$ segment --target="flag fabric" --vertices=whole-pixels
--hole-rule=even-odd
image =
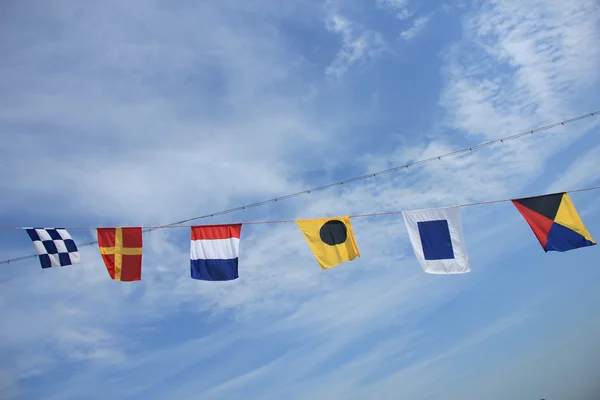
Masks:
[[[77,246],[66,229],[58,228],[28,228],[26,230],[32,241],[42,268],[59,267],[75,264],[79,264],[81,261]]]
[[[193,279],[209,281],[227,281],[239,278],[238,269],[239,243],[240,243],[242,224],[230,224],[228,225],[213,225],[197,226],[191,227],[190,263],[191,275]]]
[[[142,257],[142,229],[139,227],[128,227],[124,228],[98,228],[98,242],[101,254],[110,277],[114,280],[123,281],[137,281],[141,280]]]
[[[583,223],[567,192],[557,193],[511,200],[529,225],[545,252],[552,251],[563,252],[583,247],[592,246],[596,244]]]
[[[446,208],[431,209],[402,212],[414,252],[424,271],[433,274],[455,274],[471,272],[462,226],[459,207],[448,207]]]
[[[295,221],[303,234],[322,270],[334,267],[342,262],[350,261],[360,256],[353,232],[350,217],[346,216],[340,217],[303,220]]]

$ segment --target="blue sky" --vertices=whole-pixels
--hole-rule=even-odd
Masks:
[[[600,16],[595,0],[549,0],[440,3],[408,0],[149,2],[4,2],[0,16],[0,176],[2,225],[51,226],[117,226],[156,225],[274,197],[439,154],[597,110],[600,85]],[[0,398],[13,399],[480,399],[596,399],[600,389],[597,378],[600,333],[597,246],[564,253],[544,253],[523,219],[509,202],[461,209],[472,273],[453,276],[425,275],[414,256],[401,215],[352,220],[361,258],[322,272],[295,224],[244,226],[240,248],[240,279],[230,282],[199,282],[189,278],[189,229],[163,230],[144,235],[143,280],[132,284],[111,281],[96,247],[81,247],[82,265],[43,271],[35,258],[0,268]],[[211,223],[319,217],[443,206],[573,189],[599,184],[600,128],[595,117],[526,138],[392,174],[200,222]],[[595,191],[570,195],[592,235],[600,238],[600,199]],[[1,231],[0,252],[2,260],[34,252],[25,232]],[[94,230],[71,231],[78,243],[95,239]]]

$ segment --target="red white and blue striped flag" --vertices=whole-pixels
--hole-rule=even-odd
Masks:
[[[238,262],[239,246],[242,224],[230,224],[228,225],[208,225],[191,227],[191,241],[190,256],[191,276],[193,279],[210,281],[224,281],[238,279]]]

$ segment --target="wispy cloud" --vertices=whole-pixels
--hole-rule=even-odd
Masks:
[[[417,36],[422,33],[430,19],[430,16],[424,16],[415,19],[411,27],[401,32],[400,35],[405,40],[409,41],[413,39]]]
[[[446,85],[441,98],[441,104],[447,111],[446,124],[458,134],[485,139],[502,137],[501,132],[518,132],[529,127],[539,126],[556,120],[558,116],[566,118],[579,114],[588,107],[593,108],[586,95],[585,82],[598,82],[599,73],[589,69],[589,65],[600,65],[600,52],[585,50],[598,34],[591,28],[598,18],[591,10],[594,2],[564,3],[549,1],[525,6],[517,2],[505,2],[500,5],[488,5],[479,10],[471,12],[465,20],[466,35],[463,41],[449,48],[444,55]],[[565,145],[589,132],[599,121],[591,120],[575,129],[564,127],[545,134],[533,136],[497,150],[495,155],[504,166],[503,175],[496,178],[495,184],[516,175],[532,184],[539,173],[546,168],[555,169],[555,165],[547,163],[552,155],[562,150]]]
[[[471,134],[483,134],[489,136],[497,136],[497,132],[510,130],[518,131],[520,126],[553,120],[558,115],[572,116],[591,103],[586,102],[589,84],[598,83],[600,72],[590,66],[600,64],[600,51],[591,45],[597,36],[596,24],[599,18],[593,11],[595,6],[593,1],[566,3],[554,1],[538,1],[525,4],[515,1],[508,1],[501,4],[490,4],[469,15],[465,22],[466,32],[465,41],[449,49],[445,59],[448,82],[441,103],[449,109],[449,121],[452,126]]]
[[[65,207],[73,210],[84,203],[91,215],[110,215],[115,218],[178,219],[180,213],[154,215],[152,210],[184,208],[191,211],[225,206],[228,200],[224,194],[233,190],[244,196],[265,196],[264,188],[271,188],[272,194],[291,191],[297,186],[281,174],[286,170],[280,157],[288,137],[294,137],[295,151],[301,151],[305,139],[319,141],[318,129],[296,107],[295,102],[274,93],[287,86],[292,93],[297,89],[284,83],[293,77],[291,57],[278,41],[265,40],[252,24],[213,24],[218,34],[207,32],[207,23],[219,10],[198,5],[196,11],[207,21],[201,22],[177,13],[178,27],[155,29],[152,40],[131,27],[111,24],[108,10],[96,10],[93,17],[86,12],[73,17],[64,27],[65,41],[60,33],[37,33],[35,47],[26,41],[12,24],[4,28],[15,50],[1,62],[5,65],[4,93],[14,93],[0,98],[2,122],[13,125],[14,139],[2,141],[11,167],[0,170],[2,185],[16,195],[32,198],[57,190],[70,194],[56,203],[46,200],[35,209],[41,214],[52,215]],[[63,21],[69,12],[59,7],[38,10],[52,20]],[[39,155],[27,162],[17,154],[24,147]],[[83,27],[96,27],[99,32],[112,25],[110,34],[100,37]],[[27,205],[7,199],[9,210],[24,210]],[[161,11],[149,7],[144,11],[149,18],[161,18]],[[141,216],[138,201],[153,205]],[[61,62],[66,53],[80,60],[76,63]],[[20,57],[33,61],[21,68],[16,66]],[[191,39],[172,44],[174,37],[196,37],[192,43]],[[34,124],[42,129],[28,129],[26,124]],[[183,187],[188,195],[176,195]],[[132,10],[121,5],[123,14]],[[36,18],[34,14],[14,17]],[[24,82],[17,89],[12,82]],[[122,49],[123,58],[114,54]],[[224,153],[228,158],[218,163]]]
[[[563,173],[548,187],[547,192],[551,193],[559,191],[566,191],[580,188],[584,185],[598,182],[599,175],[596,168],[597,168],[598,160],[600,160],[600,145],[589,150],[581,156]]]
[[[410,0],[377,0],[376,2],[379,7],[389,9],[395,12],[398,19],[403,20],[410,18],[413,14],[409,9]]]
[[[385,49],[385,42],[380,33],[368,29],[360,26],[355,22],[351,21],[338,12],[334,6],[330,6],[325,22],[327,30],[335,34],[340,36],[342,45],[336,56],[334,61],[329,65],[325,71],[327,75],[332,75],[338,78],[346,72],[352,65],[373,59]]]

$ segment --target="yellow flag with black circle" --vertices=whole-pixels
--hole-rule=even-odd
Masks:
[[[342,262],[349,261],[361,256],[355,240],[349,216],[338,217],[303,220],[295,221],[303,234],[320,266],[322,270],[334,267]]]

